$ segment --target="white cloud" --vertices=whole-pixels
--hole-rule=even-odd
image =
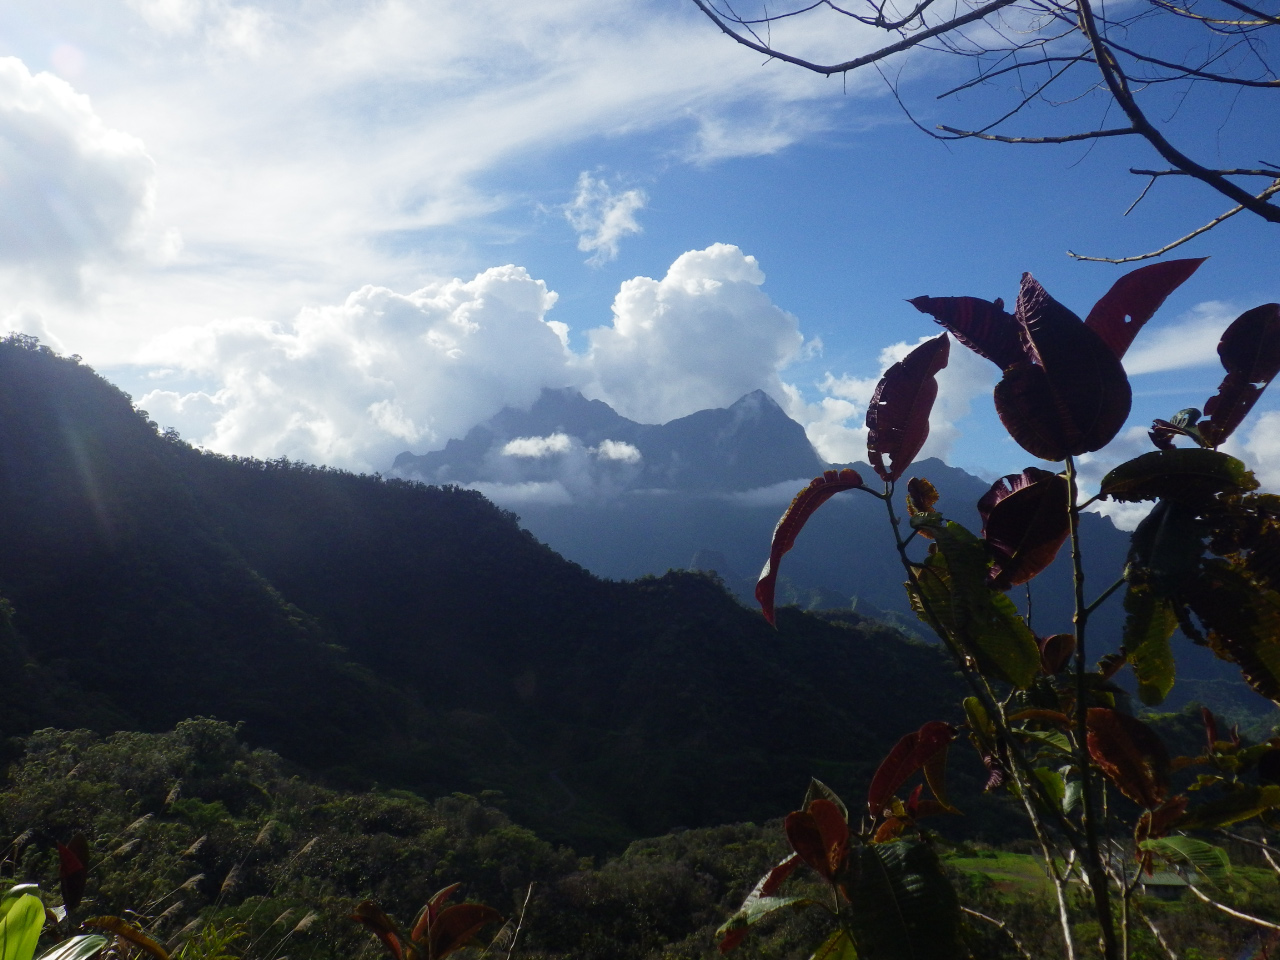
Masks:
[[[814,403],[807,402],[796,387],[788,385],[786,409],[790,415],[804,426],[810,441],[821,456],[831,462],[840,463],[867,459],[865,415],[876,386],[884,372],[921,343],[933,338],[927,335],[915,343],[898,342],[883,349],[879,357],[880,371],[876,377],[860,378],[847,375],[836,377],[829,372],[815,387],[823,395]],[[937,374],[938,395],[930,416],[930,434],[918,458],[938,457],[945,460],[961,434],[958,423],[969,415],[973,401],[979,396],[990,393],[997,378],[995,368],[987,361],[952,340],[947,367]]]
[[[162,385],[139,400],[158,422],[177,427],[186,437],[216,450],[267,457],[284,456],[368,470],[385,469],[406,446],[435,447],[509,405],[528,405],[544,386],[564,386],[576,376],[561,338],[543,319],[556,297],[522,268],[510,266],[489,269],[472,280],[433,284],[405,296],[372,285],[354,292],[340,305],[304,310],[291,325],[279,325],[249,318],[179,331],[153,343],[149,353],[154,363],[215,381],[217,387],[183,393]]]
[[[613,324],[589,331],[590,349],[583,355],[570,351],[566,325],[546,318],[557,296],[519,266],[494,267],[467,281],[454,278],[403,296],[383,287],[364,286],[338,305],[303,310],[290,324],[244,318],[184,329],[157,339],[144,356],[155,369],[155,387],[139,400],[156,421],[213,450],[266,457],[286,456],[359,469],[386,470],[399,452],[435,450],[506,406],[528,406],[543,387],[579,386],[640,422],[661,422],[714,406],[724,406],[759,387],[783,394],[777,371],[800,354],[803,343],[796,318],[776,307],[759,287],[764,278],[755,260],[735,247],[719,244],[679,256],[661,282],[642,277],[624,282],[615,302]],[[618,469],[639,467],[641,452],[629,443],[609,439],[588,450],[563,433],[512,439],[501,452],[506,457],[562,460],[557,480],[573,491],[616,482]]]
[[[1223,332],[1240,312],[1227,303],[1211,301],[1197,305],[1173,325],[1144,329],[1123,360],[1126,372],[1131,375],[1160,372],[1204,366],[1219,366],[1217,346]]]
[[[1272,492],[1280,491],[1280,411],[1269,411],[1256,416],[1250,426],[1246,421],[1247,430],[1242,439],[1240,430],[1228,441],[1227,451],[1241,458],[1254,472],[1263,489]]]
[[[544,437],[524,437],[511,440],[502,449],[502,455],[521,458],[540,459],[568,452],[572,444],[571,438],[563,433],[555,433]]]
[[[586,262],[595,266],[617,258],[622,237],[642,232],[634,214],[644,207],[648,199],[642,190],[634,189],[615,194],[604,180],[591,177],[589,173],[583,171],[578,178],[576,198],[565,208],[565,217],[579,235],[578,250],[593,254]]]
[[[639,276],[623,283],[613,305],[613,324],[589,331],[590,349],[582,364],[591,376],[585,394],[608,402],[623,415],[644,422],[663,422],[704,408],[726,406],[754,389],[764,389],[776,396],[785,395],[777,372],[800,355],[804,342],[797,319],[776,306],[760,288],[765,278],[755,259],[730,244],[714,244],[704,250],[688,252],[677,258],[661,281]]]
[[[642,459],[641,451],[631,443],[606,439],[599,444],[594,450],[598,457],[605,460],[628,464],[638,464]]]
[[[66,81],[46,72],[33,75],[20,59],[0,57],[0,266],[12,272],[7,282],[11,289],[25,286],[20,278],[35,271],[61,295],[77,295],[81,288],[81,269],[95,261],[111,261],[139,252],[155,195],[155,168],[141,140],[106,126],[85,96],[77,93]],[[65,53],[59,58],[69,64],[72,58]]]

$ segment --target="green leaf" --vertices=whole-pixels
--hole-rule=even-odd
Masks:
[[[1280,807],[1280,785],[1269,785],[1258,787],[1241,787],[1224,797],[1190,809],[1176,824],[1178,829],[1210,829],[1223,827],[1252,818],[1265,811]]]
[[[1161,838],[1145,840],[1139,844],[1139,848],[1169,862],[1184,863],[1192,867],[1216,885],[1229,883],[1231,873],[1231,865],[1227,854],[1223,849],[1201,840],[1184,836],[1170,836]]]
[[[45,908],[41,900],[32,893],[23,893],[11,901],[0,923],[0,960],[31,960],[45,920]]]
[[[1153,706],[1162,703],[1174,685],[1177,666],[1168,642],[1178,625],[1177,617],[1170,601],[1154,592],[1148,584],[1132,583],[1125,594],[1124,605],[1128,615],[1125,623],[1123,645],[1127,661],[1132,667],[1137,680],[1139,697],[1145,705]]]
[[[837,929],[815,952],[809,960],[857,960],[857,954],[852,941],[844,929]]]
[[[1280,704],[1280,593],[1255,586],[1238,565],[1217,559],[1204,562],[1199,576],[1184,583],[1181,595],[1207,629],[1208,644],[1216,655],[1238,665],[1246,682],[1259,694]]]
[[[1256,489],[1259,485],[1242,461],[1218,451],[1194,447],[1154,451],[1121,464],[1104,476],[1098,496],[1124,502],[1164,499],[1195,500],[1225,492],[1238,492]]]
[[[967,955],[960,942],[960,909],[956,894],[943,872],[932,848],[916,840],[899,840],[860,846],[851,852],[849,880],[846,890],[850,901],[849,918],[859,956],[869,960],[959,960]]]
[[[1018,613],[1013,601],[985,584],[991,562],[981,541],[958,523],[948,522],[933,529],[938,552],[931,556],[921,577],[932,574],[945,580],[949,595],[944,625],[955,641],[974,656],[983,672],[1023,689],[1029,686],[1040,673],[1040,652],[1034,635]],[[932,562],[939,556],[945,558],[942,564]]]
[[[57,944],[40,956],[39,960],[87,960],[100,952],[110,941],[107,937],[95,934],[90,935],[79,935]]]
[[[829,786],[815,778],[811,778],[801,809],[806,811],[815,800],[824,799],[834,804],[840,811],[847,823],[849,819],[849,811],[840,797]]]
[[[1053,800],[1059,812],[1062,808],[1066,795],[1066,784],[1060,772],[1046,768],[1035,768],[1032,772],[1044,787],[1045,793]]]
[[[1020,736],[1039,741],[1059,752],[1068,755],[1073,755],[1073,749],[1066,735],[1058,731],[1042,731],[1019,728],[1017,732]]]

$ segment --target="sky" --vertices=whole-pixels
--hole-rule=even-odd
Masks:
[[[919,294],[1014,298],[1024,270],[1081,316],[1127,268],[1071,261],[1065,251],[1120,256],[1156,248],[1224,211],[1227,201],[1167,178],[1129,216],[1122,216],[1145,182],[1125,171],[1159,162],[1146,145],[1122,139],[1047,148],[935,141],[914,128],[876,74],[829,79],[761,58],[729,41],[686,0],[468,1],[10,0],[0,8],[0,329],[16,329],[93,365],[161,423],[209,450],[385,472],[400,451],[433,451],[508,405],[528,405],[543,387],[573,386],[642,422],[663,422],[765,388],[804,426],[821,455],[839,462],[865,458],[864,409],[881,370],[938,328],[904,301]],[[1280,229],[1243,214],[1170,255],[1211,258],[1148,325],[1125,361],[1136,391],[1130,430],[1084,465],[1087,476],[1147,449],[1144,425],[1211,396],[1222,373],[1212,348],[1225,325],[1246,308],[1280,299]],[[998,371],[958,348],[944,374],[927,453],[991,479],[1034,462],[1000,430],[989,395]],[[1196,88],[1171,92],[1165,115],[1207,163],[1280,162],[1280,122],[1264,96],[1219,97]],[[964,123],[999,110],[1010,91],[972,91],[956,103],[934,101],[929,90],[968,78],[973,65],[922,53],[889,66],[923,124]],[[1280,396],[1266,397],[1232,442],[1268,486],[1280,489]],[[869,49],[874,38],[839,24],[794,23],[785,39],[813,56],[847,57]],[[1102,100],[1089,96],[1029,113],[1022,134],[1104,121]]]

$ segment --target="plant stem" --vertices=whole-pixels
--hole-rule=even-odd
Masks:
[[[1086,616],[1090,615],[1118,589],[1127,582],[1127,576],[1123,575],[1109,587],[1104,592],[1085,608],[1085,612]]]
[[[1084,599],[1084,574],[1079,529],[1078,486],[1074,460],[1070,456],[1066,458],[1066,475],[1068,483],[1068,507],[1073,569],[1075,653],[1075,719],[1076,759],[1081,779],[1082,825],[1084,832],[1083,869],[1093,897],[1095,911],[1100,925],[1104,958],[1108,960],[1120,960],[1120,945],[1117,941],[1106,873],[1103,868],[1099,851],[1098,820],[1087,736],[1088,703],[1086,677],[1086,628],[1089,612]]]

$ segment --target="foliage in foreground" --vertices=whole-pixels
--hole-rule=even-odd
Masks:
[[[1280,930],[1273,921],[1217,904],[1196,886],[1229,887],[1232,870],[1227,851],[1211,842],[1252,821],[1269,831],[1280,823],[1280,735],[1250,747],[1204,710],[1205,743],[1190,756],[1174,757],[1154,727],[1135,716],[1113,677],[1128,665],[1143,703],[1160,705],[1175,683],[1177,667],[1169,640],[1177,629],[1239,669],[1246,684],[1263,697],[1280,704],[1280,497],[1257,493],[1258,483],[1242,462],[1220,450],[1280,370],[1280,303],[1248,309],[1227,328],[1217,349],[1226,376],[1203,410],[1188,409],[1152,424],[1153,451],[1122,464],[1103,477],[1098,495],[1085,499],[1079,488],[1076,458],[1104,448],[1121,432],[1133,394],[1121,360],[1144,324],[1203,261],[1182,259],[1146,267],[1121,277],[1082,321],[1025,273],[1014,312],[973,297],[917,298],[911,304],[947,329],[886,370],[867,407],[868,453],[884,490],[872,490],[855,470],[828,471],[799,493],[778,523],[755,596],[772,623],[780,562],[816,509],[842,491],[864,492],[884,502],[913,609],[945,646],[969,686],[963,727],[990,774],[987,786],[1016,798],[1036,838],[1055,896],[1063,956],[1070,960],[1094,938],[1106,960],[1129,960],[1144,924],[1157,939],[1164,935],[1142,908],[1139,891],[1158,867],[1186,871],[1194,896],[1266,934]],[[815,956],[959,960],[967,955],[966,915],[920,820],[957,811],[948,798],[944,776],[947,751],[959,730],[938,719],[901,738],[870,780],[866,804],[850,807],[818,780],[785,825],[792,853],[768,871],[720,933],[724,953],[739,946],[751,925],[776,911],[812,906],[828,911],[837,927]],[[1033,466],[997,480],[977,504],[983,526],[979,536],[944,515],[938,492],[926,478],[912,477],[905,486],[906,530],[895,510],[898,482],[921,451],[952,338],[1001,368],[993,402],[1010,438],[1041,460],[1062,462],[1061,473]],[[1079,530],[1081,512],[1094,499],[1155,504],[1133,535],[1127,562],[1113,583],[1087,602]],[[1069,542],[1074,570],[1074,631],[1040,637],[1032,629],[1030,584]],[[1121,636],[1103,637],[1097,665],[1090,665],[1085,632],[1091,613],[1122,587],[1127,618]],[[788,877],[804,863],[830,886],[830,897],[816,900],[783,892]],[[1076,887],[1085,890],[1095,931],[1081,939],[1071,912]],[[1199,767],[1195,781],[1175,786],[1174,772]],[[1026,584],[1026,610],[1020,612],[1008,592]],[[917,772],[924,781],[903,792]]]
[[[117,915],[133,923],[181,960],[377,958],[384,948],[348,917],[367,899],[393,917],[408,918],[439,889],[461,881],[461,898],[490,904],[507,918],[525,918],[516,956],[538,960],[704,960],[718,955],[715,931],[749,892],[757,877],[788,854],[783,823],[727,825],[641,840],[599,865],[541,840],[496,809],[502,798],[455,796],[429,801],[399,791],[343,792],[314,784],[270,753],[245,747],[228,724],[196,719],[163,734],[42,731],[31,738],[0,794],[0,825],[12,840],[2,864],[5,881],[38,881],[50,906],[60,906],[58,844],[83,832],[88,848],[84,898],[66,922],[48,925],[40,950],[71,935],[87,916]],[[1052,951],[1054,931],[1043,922],[1052,900],[1051,886],[1031,856],[984,845],[939,843],[941,864],[964,906],[1001,920],[1036,956]],[[1237,924],[1204,904],[1148,904],[1175,949],[1203,948],[1205,958],[1229,955],[1249,942]],[[756,924],[740,955],[751,960],[806,960],[831,928],[820,912],[783,911]],[[1257,852],[1238,844],[1230,850],[1237,874],[1225,901],[1255,912],[1276,901],[1280,886]],[[980,923],[968,933],[980,957],[1012,956],[1006,935]],[[822,879],[797,873],[788,881],[791,894],[815,899],[826,896]],[[1081,935],[1088,934],[1088,906],[1075,894],[1071,914]]]

